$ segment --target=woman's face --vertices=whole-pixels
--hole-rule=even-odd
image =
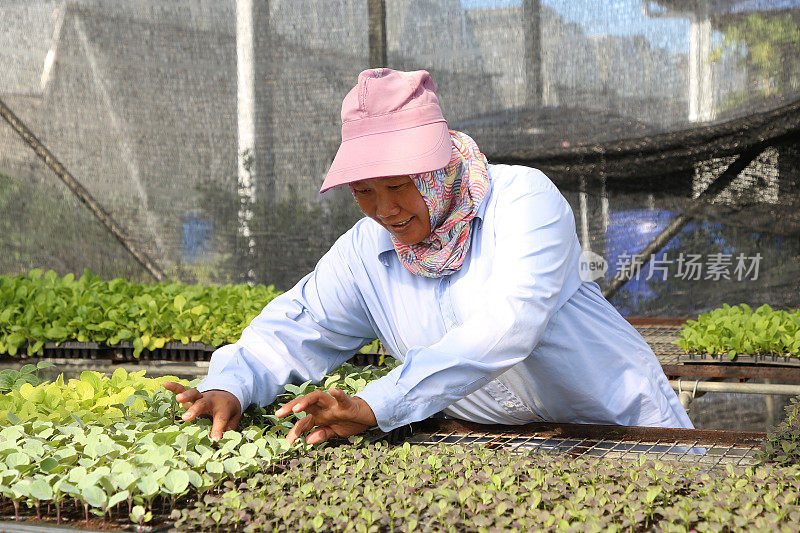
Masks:
[[[390,176],[357,181],[352,183],[355,198],[363,213],[377,222],[389,231],[400,242],[407,245],[416,244],[428,237],[431,233],[429,212],[422,196],[409,176]]]

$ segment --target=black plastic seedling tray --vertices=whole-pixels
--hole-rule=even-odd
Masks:
[[[197,362],[210,361],[212,353],[218,348],[201,343],[166,343],[162,348],[153,350],[143,350],[138,357],[134,357],[134,349],[131,342],[123,342],[111,346],[94,342],[81,342],[69,341],[60,343],[46,343],[43,348],[43,354],[35,357],[46,359],[77,359],[106,360],[121,363],[129,362],[134,363],[142,361]],[[356,366],[378,365],[382,354],[376,353],[357,353],[348,362]],[[18,359],[24,359],[27,347],[23,346],[19,351]]]
[[[138,360],[162,360],[181,362],[209,361],[212,354],[216,349],[215,347],[201,343],[191,343],[185,344],[173,342],[174,343],[166,343],[162,348],[154,350],[143,350],[139,355]],[[111,358],[120,361],[135,361],[138,359],[134,355],[134,349],[132,343],[128,342],[123,342],[116,345],[110,346],[108,348]]]
[[[686,364],[750,364],[791,367],[800,367],[800,357],[771,354],[762,355],[756,354],[737,354],[732,358],[726,354],[690,354],[683,355],[680,361]]]
[[[115,345],[108,345],[101,343],[68,341],[59,343],[46,343],[43,348],[42,358],[59,359],[78,359],[109,360],[117,362],[132,362],[152,360],[182,362],[209,361],[216,348],[202,343],[191,343],[185,344],[174,342],[165,344],[162,348],[154,350],[143,350],[138,357],[134,356],[133,344],[125,341]],[[23,355],[27,353],[27,346],[23,346],[18,353]]]

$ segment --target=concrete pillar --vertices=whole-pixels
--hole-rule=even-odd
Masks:
[[[271,74],[269,11],[269,0],[237,0],[236,7],[237,83],[237,119],[238,185],[240,208],[238,213],[239,233],[245,248],[242,267],[243,276],[248,283],[255,283],[258,277],[256,270],[256,243],[252,231],[253,208],[258,196],[263,201],[272,201],[275,195],[274,178],[274,161],[272,111],[273,103],[271,87],[274,81]]]
[[[369,26],[368,30],[369,48],[369,68],[374,68],[387,67],[387,47],[386,24],[386,11],[385,0],[368,0],[368,22]]]
[[[538,108],[542,106],[543,83],[542,75],[541,12],[540,0],[523,0],[523,16],[525,32],[525,54],[526,96],[525,103],[526,107]]]
[[[714,119],[711,64],[709,57],[711,52],[711,24],[709,16],[709,0],[698,0],[697,11],[692,14],[689,39],[689,95],[688,102],[689,106],[688,115],[689,120],[693,122],[705,122]]]

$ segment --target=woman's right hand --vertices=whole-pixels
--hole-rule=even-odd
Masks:
[[[238,425],[242,412],[241,406],[236,396],[229,392],[221,390],[211,390],[200,393],[196,388],[188,389],[178,383],[172,382],[165,382],[163,387],[175,394],[175,398],[186,411],[181,418],[185,421],[189,421],[201,416],[212,418],[212,428],[209,434],[212,440],[217,441],[221,439],[225,431],[235,430]]]

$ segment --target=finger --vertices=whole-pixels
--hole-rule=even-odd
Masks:
[[[301,399],[299,398],[295,398],[286,403],[278,409],[275,413],[276,417],[282,418],[292,413],[292,409],[295,404]]]
[[[201,398],[200,400],[193,403],[192,406],[180,417],[185,421],[192,420],[202,415],[211,415],[212,413],[211,407],[209,403],[205,398]]]
[[[240,415],[236,414],[235,416],[231,417],[226,426],[225,427],[224,431],[228,431],[235,430],[237,429],[240,417]]]
[[[316,390],[300,398],[298,402],[292,407],[292,412],[298,413],[299,412],[306,411],[311,407],[317,405],[324,409],[331,407],[336,403],[330,395],[324,391],[320,390]]]
[[[217,411],[213,416],[212,428],[210,434],[211,440],[218,441],[223,437],[224,432],[228,430],[231,420],[230,412],[225,411]]]
[[[189,409],[194,402],[200,399],[203,395],[195,388],[187,389],[180,384],[173,382],[164,382],[164,388],[174,393],[176,401],[178,401],[184,409]]]
[[[170,382],[168,381],[163,383],[163,387],[177,395],[182,393],[186,391],[186,388],[181,384],[174,382]]]
[[[328,426],[321,426],[316,429],[312,432],[306,437],[306,442],[309,444],[316,444],[324,442],[338,435],[333,429]]]
[[[203,397],[203,393],[201,393],[195,388],[185,390],[185,391],[175,396],[177,401],[183,404],[185,403],[190,404],[195,402],[199,400]]]
[[[301,435],[314,427],[314,417],[311,415],[307,415],[296,423],[293,427],[289,432],[286,437],[290,444],[294,443],[295,440]]]
[[[352,408],[353,404],[352,400],[343,390],[331,387],[329,390],[330,395],[333,396],[342,408],[348,409]]]
[[[326,397],[330,397],[323,391],[314,391],[306,395],[294,399],[288,402],[276,411],[275,415],[282,418],[292,413],[296,413],[304,411],[310,406],[318,403],[321,398]]]

